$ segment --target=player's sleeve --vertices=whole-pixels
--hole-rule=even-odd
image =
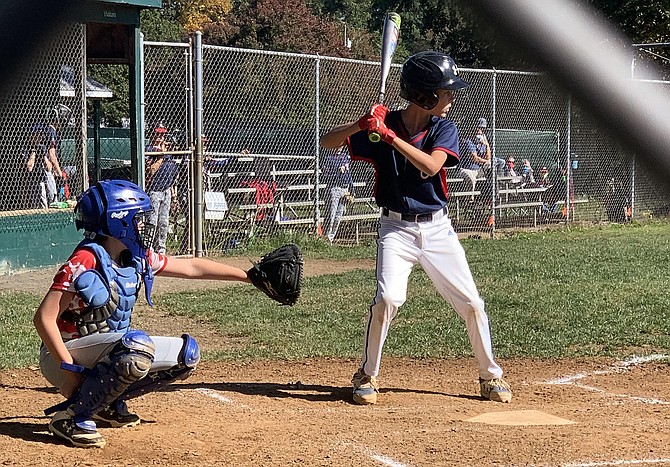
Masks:
[[[65,264],[63,264],[56,274],[50,288],[51,290],[75,292],[74,283],[75,279],[82,273],[87,270],[96,268],[97,262],[96,258],[93,252],[87,249],[82,248],[77,250],[73,253]]]
[[[453,167],[457,165],[460,159],[458,130],[455,124],[448,120],[441,120],[437,125],[434,137],[432,151],[442,151],[447,154],[447,158],[444,164],[445,167]]]
[[[152,268],[154,275],[158,275],[165,269],[167,265],[169,260],[168,256],[156,252],[151,248],[147,253],[147,260],[150,267]]]
[[[372,143],[369,139],[367,131],[361,130],[351,136],[347,140],[347,146],[352,160],[359,160],[373,162],[381,144],[377,143]]]

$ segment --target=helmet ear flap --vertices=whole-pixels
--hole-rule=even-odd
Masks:
[[[104,235],[107,235],[106,228],[106,220],[104,215],[106,210],[105,202],[97,186],[91,186],[88,190],[81,194],[75,207],[75,226],[78,231],[82,229]]]
[[[408,88],[401,78],[400,89],[400,96],[405,99],[427,110],[432,110],[437,104],[440,98],[433,92],[422,92],[418,90]]]

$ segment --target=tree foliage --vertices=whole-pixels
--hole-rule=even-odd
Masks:
[[[302,0],[253,0],[237,5],[229,15],[219,21],[208,24],[203,29],[204,39],[206,43],[256,49],[275,50],[291,52],[328,55],[333,56],[367,58],[373,54],[366,31],[351,31],[356,37],[355,45],[351,50],[344,46],[343,25],[328,16],[319,16]]]
[[[142,12],[142,28],[147,40],[182,40],[195,30],[203,31],[205,43],[280,51],[329,55],[367,59],[379,59],[381,43],[381,33],[386,12],[395,11],[402,16],[401,39],[398,46],[396,62],[402,60],[412,53],[427,49],[436,49],[448,52],[461,66],[532,69],[533,65],[516,55],[515,51],[507,49],[490,27],[480,22],[476,10],[463,0],[164,0],[162,10]],[[670,38],[670,5],[667,0],[579,0],[592,5],[618,26],[632,42],[667,42]],[[351,39],[351,49],[345,48],[345,38]]]

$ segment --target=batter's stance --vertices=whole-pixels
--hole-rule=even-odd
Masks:
[[[458,77],[458,69],[450,57],[439,52],[425,51],[411,56],[403,65],[401,73],[401,96],[410,102],[404,110],[390,112],[385,106],[377,105],[357,121],[337,127],[321,137],[321,146],[334,149],[347,141],[352,158],[372,163],[376,171],[375,199],[382,212],[378,233],[378,245],[376,269],[377,289],[370,311],[365,332],[363,360],[352,380],[354,401],[359,404],[376,404],[379,387],[377,382],[383,345],[391,322],[406,299],[408,278],[413,266],[419,262],[441,295],[450,303],[465,322],[469,339],[479,366],[480,389],[482,397],[499,402],[511,402],[512,396],[511,387],[502,379],[503,371],[493,358],[488,319],[461,245],[448,217],[447,202],[446,167],[454,167],[459,159],[459,139],[456,124],[445,118],[454,103],[454,92],[470,85]],[[372,143],[368,137],[369,132],[377,132],[382,138],[382,142]]]

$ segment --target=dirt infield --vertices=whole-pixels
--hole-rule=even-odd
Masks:
[[[235,466],[317,465],[322,466],[377,465],[382,466],[515,466],[520,465],[584,467],[614,465],[670,465],[670,383],[668,358],[660,355],[641,358],[632,357],[621,360],[589,359],[555,361],[531,360],[502,360],[507,380],[514,386],[514,400],[510,405],[483,401],[478,395],[474,359],[418,360],[385,358],[382,365],[380,403],[362,408],[351,403],[349,380],[358,363],[352,360],[320,359],[297,361],[257,361],[249,363],[202,363],[194,376],[160,393],[149,394],[131,402],[129,406],[143,417],[140,426],[126,429],[100,428],[109,443],[103,450],[81,450],[61,444],[48,433],[43,408],[61,400],[34,368],[0,372],[0,465],[146,466],[150,465]],[[199,329],[196,323],[163,320],[159,313],[143,308],[137,317],[138,325],[152,332],[172,333],[191,328],[203,347],[222,344],[220,336]],[[19,290],[34,290],[35,285],[46,288],[48,284],[18,274],[0,279],[0,288]],[[308,262],[307,275],[372,266],[371,262],[354,265]],[[155,291],[174,290],[175,285],[164,279]],[[187,287],[212,287],[212,283],[193,281]]]

